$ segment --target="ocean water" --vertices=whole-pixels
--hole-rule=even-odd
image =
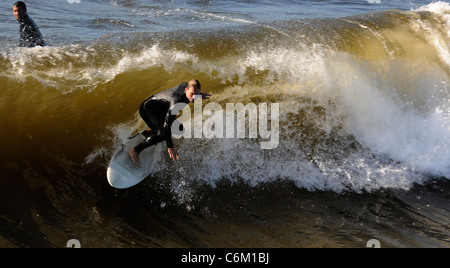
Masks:
[[[0,25],[0,140],[3,153],[0,158],[0,247],[65,247],[68,240],[77,238],[84,247],[364,247],[369,239],[377,239],[383,247],[450,247],[450,4],[446,1],[389,1],[385,0],[321,1],[239,1],[50,0],[45,2],[28,0],[28,10],[50,47],[18,48],[19,26],[12,15],[12,3],[0,2]],[[137,112],[140,102],[155,93],[194,78],[201,80],[203,91],[214,94],[210,101],[226,108],[226,103],[279,104],[278,147],[268,150],[260,149],[261,138],[189,138],[173,139],[182,160],[174,162],[168,158],[164,145],[159,146],[158,166],[143,183],[127,190],[113,189],[106,180],[106,168],[113,153],[130,135],[146,127]]]

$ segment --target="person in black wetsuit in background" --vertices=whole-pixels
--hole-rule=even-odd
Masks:
[[[171,127],[176,118],[177,114],[172,114],[172,111],[177,103],[183,103],[187,104],[194,101],[197,96],[201,95],[202,99],[209,99],[212,94],[206,93],[201,93],[201,86],[199,80],[193,79],[188,82],[185,82],[175,87],[156,94],[145,100],[140,106],[139,111],[140,115],[150,129],[153,135],[149,137],[135,147],[130,149],[128,153],[131,159],[136,166],[140,167],[140,163],[139,154],[145,149],[153,145],[155,145],[163,141],[166,141],[170,158],[176,160],[179,158],[177,152],[173,147]]]
[[[47,45],[42,36],[37,26],[32,19],[28,16],[27,12],[27,8],[25,3],[21,1],[17,1],[13,6],[13,12],[16,19],[20,24],[20,36],[19,47],[26,47],[45,46]]]

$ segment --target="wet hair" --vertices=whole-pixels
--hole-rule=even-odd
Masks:
[[[189,81],[188,84],[188,85],[192,84],[190,83],[195,81],[197,85],[197,87],[200,91],[201,90],[201,86],[200,82],[196,79],[193,79]]]
[[[13,6],[17,7],[21,9],[26,12],[27,12],[27,8],[25,3],[21,1],[17,1]]]

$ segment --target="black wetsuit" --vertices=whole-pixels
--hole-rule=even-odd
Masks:
[[[31,18],[27,15],[24,16],[19,19],[20,27],[20,37],[19,46],[22,47],[26,47],[45,46],[47,45],[42,36],[37,26]]]
[[[172,110],[176,104],[181,103],[189,104],[190,102],[186,96],[185,88],[189,84],[185,82],[175,87],[156,94],[145,100],[141,105],[139,111],[142,118],[151,130],[151,133],[154,134],[135,147],[136,152],[139,153],[149,147],[165,140],[168,148],[173,148],[172,134],[171,127],[176,118],[177,114],[172,115]]]

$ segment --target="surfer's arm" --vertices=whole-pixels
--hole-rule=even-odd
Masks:
[[[162,133],[165,137],[166,143],[168,148],[173,148],[172,132],[171,129],[173,123],[176,118],[177,117],[171,114],[172,109],[169,109],[169,110],[166,115],[164,124],[163,129],[163,133]]]
[[[166,119],[164,125],[164,133],[166,141],[167,147],[168,147],[168,151],[170,158],[174,160],[178,160],[179,158],[177,152],[174,148],[173,144],[171,128],[172,124],[176,117],[176,116],[171,115],[171,108],[166,116]]]

